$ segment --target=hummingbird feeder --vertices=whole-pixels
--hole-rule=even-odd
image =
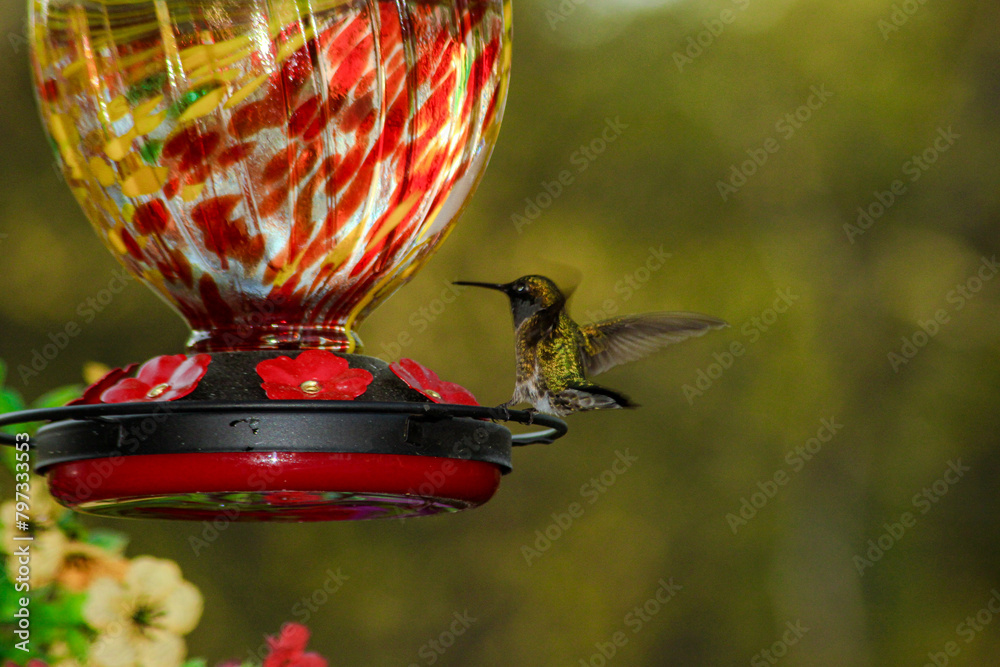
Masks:
[[[490,499],[511,467],[511,445],[549,442],[567,430],[557,418],[479,406],[470,393],[408,358],[392,364],[361,354],[355,326],[416,273],[447,234],[476,187],[497,137],[507,91],[510,47],[510,0],[410,0],[406,1],[282,0],[31,0],[32,61],[42,117],[67,182],[96,231],[116,257],[184,317],[192,330],[186,354],[164,355],[108,373],[69,407],[6,414],[0,425],[48,420],[33,439],[37,470],[47,476],[52,495],[69,508],[112,516],[167,518],[299,521],[418,516],[476,507]],[[533,422],[546,429],[514,436],[500,421]]]

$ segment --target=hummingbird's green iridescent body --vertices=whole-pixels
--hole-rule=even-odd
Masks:
[[[524,402],[531,403],[535,411],[562,416],[578,411],[636,406],[628,398],[617,392],[591,383],[587,378],[622,363],[640,358],[661,346],[705,333],[709,330],[728,326],[724,321],[695,313],[670,312],[621,317],[582,326],[573,321],[566,312],[566,299],[554,282],[544,276],[530,275],[506,284],[460,282],[455,284],[479,286],[504,292],[510,299],[515,331],[516,384],[513,396],[503,407],[508,407]]]
[[[583,371],[583,362],[581,350],[587,344],[580,328],[563,310],[559,313],[554,327],[549,327],[544,321],[544,314],[540,313],[527,317],[517,329],[515,339],[516,353],[516,385],[514,394],[509,404],[514,405],[521,402],[530,402],[533,406],[541,404],[537,409],[542,412],[554,412],[557,406],[545,403],[564,403],[559,399],[571,387],[581,388],[588,384]]]

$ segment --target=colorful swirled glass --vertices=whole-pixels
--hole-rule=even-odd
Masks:
[[[42,115],[68,183],[92,223],[113,253],[184,315],[194,332],[190,345],[196,351],[320,347],[354,350],[353,325],[412,276],[448,231],[480,178],[497,135],[505,99],[510,57],[510,6],[501,0],[32,0],[33,60]]]

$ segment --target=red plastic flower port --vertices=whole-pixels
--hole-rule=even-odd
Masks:
[[[351,369],[346,359],[324,350],[306,350],[293,359],[285,355],[262,361],[256,366],[257,373],[264,381],[261,385],[269,399],[303,400],[308,399],[333,400],[352,400],[366,391],[368,386],[374,379],[371,373],[363,369]]]
[[[314,652],[304,652],[309,638],[309,631],[305,626],[294,623],[286,623],[282,627],[278,637],[267,636],[267,642],[270,648],[270,653],[264,658],[263,667],[327,667],[327,660]]]
[[[467,405],[479,405],[473,394],[459,384],[443,381],[431,370],[411,359],[405,358],[389,365],[392,372],[405,382],[409,386],[434,402]]]
[[[103,392],[115,385],[126,376],[131,374],[138,366],[137,362],[122,368],[114,369],[110,371],[103,376],[96,382],[85,389],[82,396],[67,403],[67,405],[93,404],[97,404],[101,403],[101,396]]]
[[[199,354],[192,357],[180,354],[158,356],[144,363],[139,370],[136,378],[127,378],[120,380],[100,395],[101,402],[108,403],[169,401],[184,397],[194,391],[207,370],[212,358],[207,354]]]

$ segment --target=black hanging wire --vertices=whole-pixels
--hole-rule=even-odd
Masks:
[[[556,417],[522,410],[509,410],[497,407],[411,402],[385,402],[292,400],[249,402],[221,401],[147,402],[72,405],[59,407],[23,410],[0,415],[0,427],[40,421],[87,420],[101,421],[120,416],[246,412],[251,413],[285,413],[290,412],[380,414],[402,414],[433,419],[457,418],[488,419],[495,422],[508,422],[545,427],[540,430],[511,435],[512,446],[522,446],[534,444],[549,444],[566,434],[568,429],[564,421]],[[0,433],[0,445],[15,446],[16,435]]]

